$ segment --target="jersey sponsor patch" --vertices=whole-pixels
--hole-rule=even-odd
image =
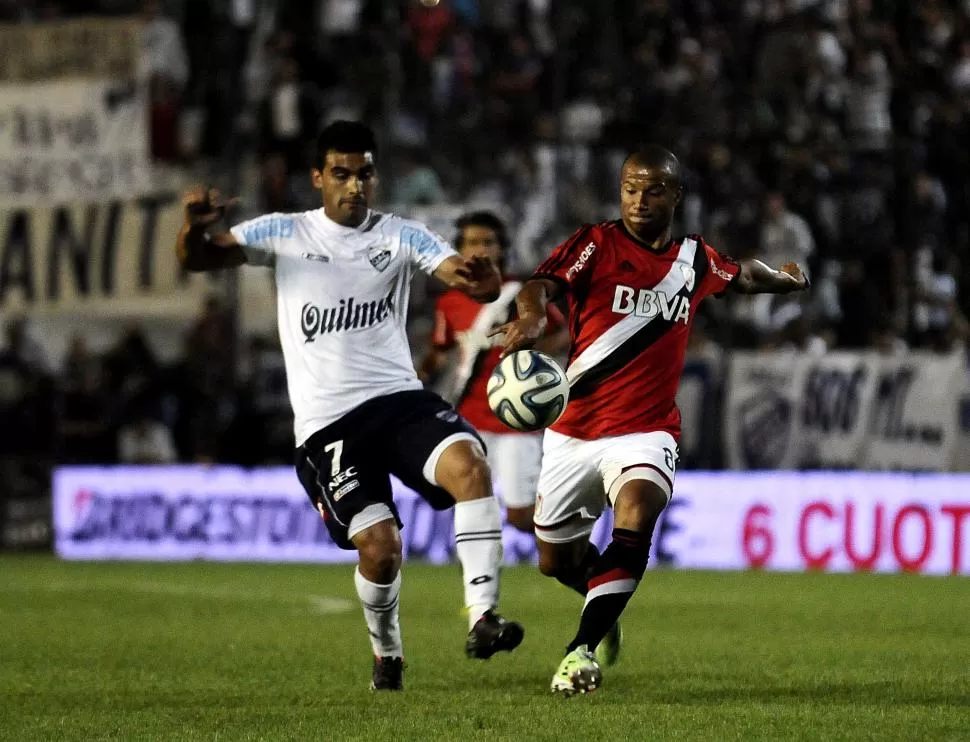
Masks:
[[[341,299],[338,306],[321,308],[311,303],[304,304],[301,311],[301,329],[306,343],[311,343],[318,337],[325,334],[351,330],[366,329],[384,321],[395,311],[393,296],[390,292],[384,299],[363,302],[350,298],[346,300]]]
[[[710,258],[710,267],[713,274],[725,281],[729,282],[733,280],[734,276],[727,272],[719,268],[717,264],[713,258]]]
[[[571,281],[585,266],[596,249],[596,244],[593,242],[588,243],[572,266],[567,270],[566,277],[566,281]]]
[[[637,290],[623,285],[617,285],[615,291],[612,312],[623,315],[634,315],[641,318],[652,319],[660,315],[667,321],[688,323],[690,316],[690,298],[679,293],[668,297],[667,293],[662,290],[641,289]],[[691,268],[691,282],[693,282],[693,271]]]
[[[454,409],[444,409],[435,413],[437,418],[448,424],[457,422],[459,415]]]

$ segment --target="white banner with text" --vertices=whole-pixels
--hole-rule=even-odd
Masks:
[[[184,219],[177,192],[166,192],[131,200],[108,200],[98,203],[0,209],[0,312],[17,311],[45,314],[140,316],[180,313],[190,317],[195,313],[211,279],[201,274],[186,274],[179,267],[174,254],[175,237]]]
[[[888,356],[872,352],[857,353],[837,352],[819,356],[795,353],[736,353],[729,358],[723,431],[727,465],[733,469],[862,469],[924,471],[944,471],[954,467],[958,448],[960,405],[965,383],[966,361],[961,353],[946,355],[917,352]]]
[[[674,497],[655,527],[650,564],[675,568],[864,571],[970,575],[970,475],[815,472],[704,473],[686,472],[678,475]],[[64,559],[192,560],[302,562],[354,562],[356,554],[336,547],[290,468],[244,470],[232,467],[177,467],[62,468],[55,473],[53,487],[56,552]],[[454,561],[452,511],[437,511],[395,480],[394,497],[404,525],[402,540],[406,558],[441,563]],[[503,534],[506,563],[533,562],[536,558],[534,539],[507,526]],[[609,511],[596,525],[592,541],[603,547],[610,539],[611,520]]]
[[[151,186],[150,153],[147,106],[144,90],[131,81],[71,80],[22,85],[12,84],[0,85],[0,205],[27,205],[57,202],[94,201],[106,198],[132,198],[146,193]]]

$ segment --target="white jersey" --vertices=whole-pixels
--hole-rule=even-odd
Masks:
[[[414,265],[430,275],[446,258],[456,254],[448,244],[419,223],[372,210],[357,229],[337,225],[320,209],[297,214],[270,214],[236,225],[230,232],[243,248],[249,264],[275,267],[278,325],[286,368],[288,392],[295,419],[295,436],[297,445],[364,402],[379,396],[423,388],[415,372],[406,332],[410,284]]]

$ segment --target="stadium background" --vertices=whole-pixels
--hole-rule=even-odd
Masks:
[[[967,2],[808,0],[784,2],[467,0],[425,5],[357,0],[194,0],[190,2],[18,2],[0,2],[6,57],[0,67],[0,305],[6,337],[0,356],[4,541],[11,546],[47,541],[50,471],[64,464],[215,463],[266,467],[290,463],[291,435],[270,276],[254,269],[209,278],[179,275],[170,247],[179,219],[178,190],[188,182],[211,182],[242,198],[236,217],[316,206],[306,173],[311,140],[320,124],[339,116],[372,120],[382,139],[382,204],[451,234],[454,217],[468,208],[493,208],[513,225],[512,267],[524,275],[578,223],[613,218],[617,172],[625,152],[642,140],[666,143],[682,157],[690,173],[678,229],[701,232],[725,252],[778,264],[790,258],[809,265],[815,288],[808,297],[708,301],[697,321],[680,398],[685,417],[684,470],[732,468],[945,470],[968,468],[970,409],[966,369],[970,192],[970,46]],[[417,281],[410,326],[416,356],[425,350],[436,286]]]
[[[0,557],[0,736],[11,739],[325,739],[512,740],[605,739],[965,739],[970,582],[970,396],[967,371],[970,235],[970,1],[957,0],[444,0],[434,8],[402,0],[0,0],[0,551],[40,551]],[[702,232],[725,253],[808,264],[815,290],[797,299],[708,301],[695,326],[680,396],[686,430],[675,497],[657,528],[651,558],[651,569],[626,614],[626,655],[589,703],[552,704],[547,682],[580,608],[576,598],[526,564],[503,571],[503,609],[529,627],[516,655],[476,666],[461,660],[460,584],[452,560],[451,520],[398,489],[407,553],[402,619],[409,654],[408,693],[376,702],[367,691],[366,642],[347,565],[354,555],[335,550],[289,469],[291,434],[270,276],[248,269],[211,277],[180,275],[172,253],[182,186],[206,181],[242,198],[236,218],[317,205],[306,176],[308,144],[322,122],[358,116],[373,122],[381,138],[382,206],[424,220],[445,235],[466,208],[493,208],[513,225],[513,268],[524,274],[580,222],[613,218],[617,173],[625,152],[642,140],[663,143],[679,153],[690,174],[678,229]],[[416,355],[424,348],[436,286],[417,282],[410,330]],[[508,529],[504,539],[508,563],[534,560],[531,539]]]

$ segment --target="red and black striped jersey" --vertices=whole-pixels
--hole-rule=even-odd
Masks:
[[[563,287],[569,308],[570,347],[567,372],[571,387],[570,401],[564,414],[551,429],[564,435],[587,440],[638,432],[665,431],[679,437],[681,416],[675,402],[692,322],[698,305],[705,296],[721,294],[741,270],[736,262],[715,250],[696,234],[672,241],[660,252],[649,250],[630,236],[620,221],[584,226],[562,244],[539,266],[533,277],[552,279]]]

